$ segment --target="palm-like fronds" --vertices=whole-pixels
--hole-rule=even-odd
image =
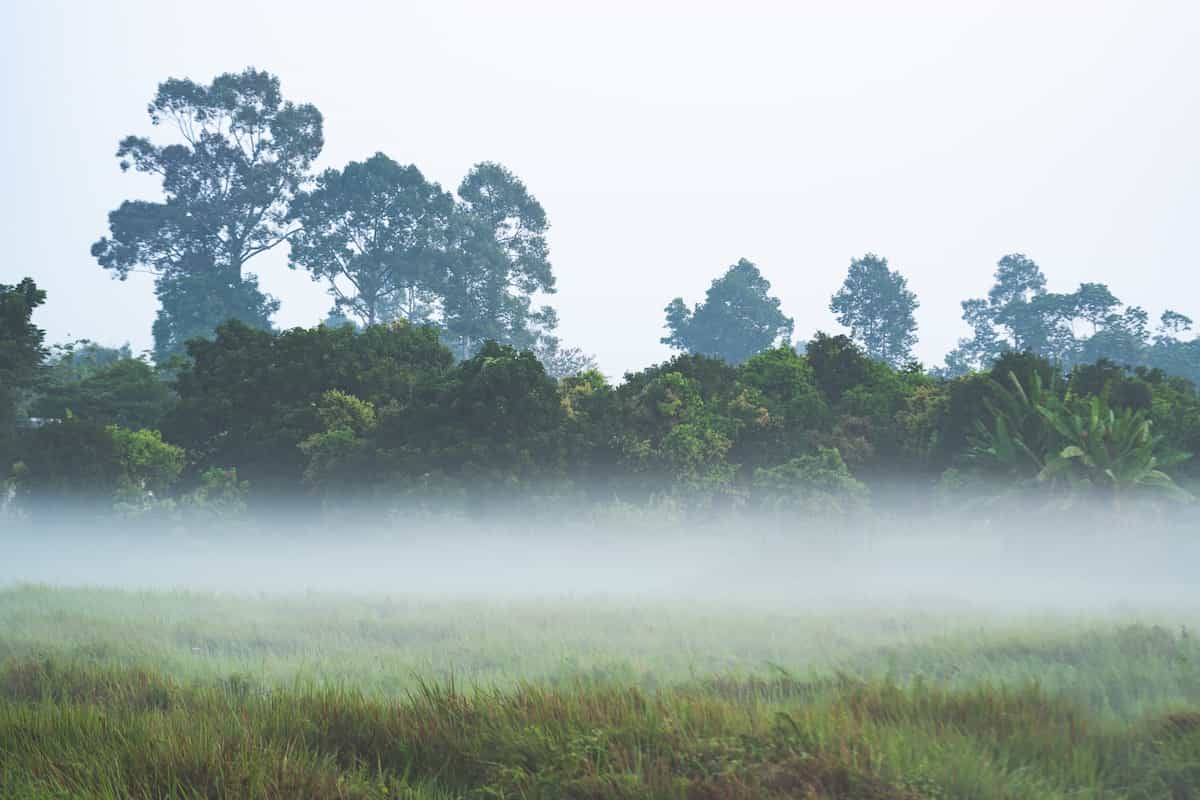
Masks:
[[[1112,409],[1098,396],[1074,404],[1054,397],[1038,409],[1039,413],[1062,438],[1063,446],[1049,457],[1038,477],[1044,481],[1064,477],[1073,485],[1088,485],[1120,494],[1140,489],[1152,489],[1180,499],[1191,498],[1161,469],[1188,459],[1187,454],[1163,451],[1163,437],[1152,435],[1150,420],[1144,410]]]
[[[1012,388],[1008,389],[997,383],[993,385],[995,397],[982,401],[994,421],[991,427],[977,420],[972,454],[978,459],[991,463],[1018,480],[1034,480],[1046,465],[1045,453],[1049,451],[1052,435],[1037,410],[1046,400],[1049,395],[1039,376],[1035,374],[1028,391],[1015,376],[1010,374]]]
[[[993,419],[991,426],[978,422],[973,455],[978,459],[993,464],[1019,480],[1055,488],[1099,490],[1117,499],[1134,492],[1151,492],[1174,499],[1189,500],[1192,496],[1176,485],[1164,469],[1185,460],[1191,456],[1166,449],[1162,436],[1153,435],[1146,410],[1112,409],[1102,397],[1076,398],[1069,395],[1062,398],[1046,388],[1036,373],[1027,388],[1010,372],[1011,389],[995,385],[995,399],[984,401]]]

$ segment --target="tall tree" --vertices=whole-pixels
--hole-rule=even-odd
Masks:
[[[1152,339],[1147,311],[1137,306],[1124,306],[1104,283],[1086,282],[1070,293],[1047,293],[1045,277],[1035,263],[1021,254],[1011,254],[998,261],[994,284],[987,297],[963,301],[963,318],[973,327],[973,337],[960,340],[957,348],[946,356],[945,376],[959,375],[974,369],[984,369],[1006,352],[1027,350],[1067,368],[1104,359],[1128,366],[1170,364],[1174,375],[1192,371],[1190,345],[1175,338],[1191,321],[1176,312],[1166,312],[1158,333]]]
[[[236,320],[257,329],[267,330],[272,327],[271,317],[280,305],[278,300],[259,291],[257,276],[249,273],[236,280],[231,270],[215,268],[207,255],[188,255],[179,262],[179,267],[159,275],[154,286],[161,306],[152,327],[155,362],[165,366],[171,359],[184,353],[186,342],[195,338],[212,338],[215,328],[227,321]]]
[[[549,226],[544,209],[519,178],[498,163],[483,162],[474,166],[458,188],[459,201],[443,290],[443,324],[446,336],[461,357],[468,357],[486,339],[522,348],[530,348],[557,326],[557,317],[550,306],[532,307],[536,294],[552,294],[555,289],[546,236]]]
[[[852,338],[861,344],[869,357],[896,367],[912,361],[912,347],[916,342],[916,324],[913,314],[919,303],[914,293],[907,288],[907,280],[897,271],[888,269],[888,260],[869,253],[861,258],[852,260],[844,284],[831,299],[830,309],[836,314],[841,324],[850,329]]]
[[[157,276],[156,291],[163,303],[155,327],[155,355],[160,360],[181,351],[183,342],[192,335],[207,334],[230,317],[258,326],[266,326],[278,304],[260,291],[253,275],[242,274],[246,262],[286,241],[294,232],[287,209],[323,144],[322,117],[313,105],[296,105],[283,99],[277,77],[249,67],[244,72],[219,74],[208,86],[175,77],[161,83],[147,110],[153,125],[173,125],[181,141],[157,145],[146,137],[130,136],[121,141],[117,153],[122,170],[131,169],[160,177],[164,199],[160,202],[129,200],[109,214],[110,235],[93,244],[92,253],[101,265],[123,280],[135,269],[147,270]]]
[[[416,166],[403,166],[379,152],[364,162],[351,162],[342,170],[330,169],[318,176],[314,189],[299,194],[293,206],[294,217],[301,227],[291,241],[291,266],[307,269],[314,280],[327,282],[336,308],[369,325],[401,318],[417,324],[430,321],[440,302],[454,199],[437,184],[427,181]]]
[[[704,302],[688,309],[681,298],[675,298],[665,309],[668,334],[660,341],[678,350],[721,358],[732,364],[737,364],[766,349],[789,340],[793,331],[794,322],[781,311],[779,299],[769,295],[770,285],[753,263],[743,257],[710,285]]]
[[[1074,316],[1091,325],[1091,333],[1095,334],[1121,304],[1104,283],[1082,283],[1073,295],[1074,309]]]
[[[1038,350],[1049,337],[1044,323],[1047,313],[1057,310],[1059,306],[1057,298],[1044,302],[1046,294],[1046,279],[1040,268],[1034,261],[1019,253],[1005,255],[998,261],[993,286],[989,291],[987,299],[987,314],[991,324],[1000,328],[1002,332],[999,337],[1003,350]]]
[[[1083,363],[1094,362],[1100,359],[1106,359],[1118,364],[1133,366],[1145,363],[1150,334],[1148,313],[1140,306],[1128,306],[1120,313],[1110,313],[1099,330],[1079,344],[1078,360]]]
[[[40,289],[30,277],[15,285],[0,284],[0,479],[4,478],[8,472],[12,432],[17,414],[17,406],[22,392],[32,387],[46,353],[43,346],[44,332],[31,322],[33,311],[45,301],[45,291]]]
[[[1149,366],[1159,369],[1168,374],[1185,378],[1200,388],[1200,338],[1185,340],[1180,337],[1193,327],[1192,319],[1173,310],[1165,310],[1160,318],[1160,324],[1146,353],[1145,361]]]
[[[1057,311],[1061,304],[1056,300],[1038,302],[1046,293],[1046,279],[1039,266],[1020,252],[1003,256],[997,263],[993,285],[986,297],[962,301],[963,319],[972,327],[973,337],[961,339],[956,347],[946,358],[946,375],[959,375],[971,370],[985,368],[1005,351],[1032,349],[1049,339],[1044,324],[1047,312]]]

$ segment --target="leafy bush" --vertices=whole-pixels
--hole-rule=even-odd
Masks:
[[[780,511],[826,514],[838,514],[861,510],[866,507],[869,493],[865,485],[853,477],[838,451],[832,448],[820,448],[816,454],[799,456],[772,468],[760,468],[755,471],[752,486],[752,498],[757,504]]]
[[[179,506],[185,518],[197,520],[226,520],[237,516],[245,511],[249,482],[240,479],[236,468],[211,467],[200,473],[198,486],[180,498]]]
[[[349,394],[331,389],[323,395],[317,406],[317,414],[325,430],[304,439],[298,446],[308,461],[303,474],[305,483],[314,488],[327,500],[355,494],[371,471],[374,448],[370,438],[376,428],[376,413],[372,405]]]
[[[16,473],[16,493],[25,503],[46,508],[80,503],[90,505],[112,505],[115,501],[125,510],[148,506],[165,495],[177,481],[184,467],[185,453],[181,448],[164,441],[157,430],[132,430],[70,417],[62,421],[49,423],[30,432],[25,444],[23,458]]]
[[[129,357],[104,360],[97,350],[84,350],[85,357],[79,363],[74,363],[75,351],[68,351],[50,371],[51,380],[40,397],[30,406],[32,416],[62,420],[67,414],[105,424],[113,424],[128,428],[157,428],[174,401],[170,388],[151,365],[140,359]]]

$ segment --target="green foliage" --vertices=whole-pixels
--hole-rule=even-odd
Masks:
[[[912,386],[902,393],[900,408],[893,414],[894,438],[899,454],[906,461],[920,470],[929,471],[942,466],[941,455],[945,450],[942,438],[950,398],[944,386],[930,383]]]
[[[841,514],[866,509],[868,492],[865,485],[853,477],[838,451],[832,448],[819,448],[817,454],[797,456],[775,467],[755,469],[752,486],[752,498],[764,507],[776,510],[808,514]]]
[[[817,385],[830,404],[837,404],[846,392],[855,387],[869,385],[877,371],[862,351],[850,338],[843,335],[831,336],[818,331],[806,348],[806,358],[813,372]]]
[[[87,339],[80,339],[52,346],[46,364],[46,380],[49,385],[72,383],[83,380],[92,376],[100,370],[122,360],[134,358],[133,353],[128,343],[118,347],[108,347]]]
[[[148,110],[152,124],[170,123],[183,141],[159,145],[144,137],[128,136],[116,151],[122,167],[161,177],[164,201],[126,201],[109,215],[110,235],[96,242],[91,251],[101,265],[123,279],[134,269],[149,269],[157,275],[156,290],[162,304],[155,326],[155,357],[160,363],[181,350],[189,338],[209,335],[217,325],[231,318],[264,327],[278,304],[260,292],[254,277],[242,274],[245,263],[289,238],[288,206],[323,145],[321,114],[312,105],[296,105],[283,99],[277,77],[250,67],[240,73],[219,75],[207,86],[174,77],[160,84]]]
[[[1185,379],[1195,386],[1200,386],[1200,337],[1184,341],[1179,336],[1189,330],[1193,324],[1191,319],[1174,311],[1168,310],[1161,315],[1159,328],[1150,346],[1143,351],[1143,360],[1146,367],[1156,369],[1166,374]]]
[[[16,471],[16,488],[19,501],[24,504],[37,506],[109,504],[121,482],[121,467],[117,444],[108,427],[100,423],[72,418],[67,418],[29,431],[22,444],[21,460]]]
[[[415,166],[402,166],[380,152],[364,162],[351,162],[342,170],[328,169],[316,179],[316,187],[297,196],[291,210],[301,229],[291,239],[291,266],[307,269],[314,280],[327,282],[337,309],[354,315],[364,326],[404,319],[416,325],[430,321],[443,288],[455,200],[437,184],[428,182]]]
[[[444,328],[408,324],[320,327],[275,333],[234,321],[188,344],[188,357],[159,370],[121,350],[81,342],[61,347],[34,396],[29,387],[40,366],[27,367],[26,402],[58,426],[27,431],[19,483],[24,502],[71,495],[100,508],[125,492],[128,508],[168,510],[161,497],[178,476],[188,489],[178,507],[208,505],[206,481],[231,469],[228,488],[211,487],[221,510],[307,493],[313,503],[345,509],[370,496],[390,509],[431,507],[481,510],[529,496],[615,508],[672,508],[671,514],[760,503],[779,506],[780,485],[809,481],[824,505],[820,470],[833,451],[855,485],[869,486],[875,502],[920,504],[931,488],[984,477],[1017,487],[1038,486],[1111,495],[1176,495],[1173,482],[1195,469],[1166,451],[1165,441],[1189,452],[1200,446],[1200,399],[1191,384],[1154,369],[1119,367],[1107,361],[1075,366],[1064,383],[1055,364],[1035,351],[1003,347],[988,373],[938,381],[913,362],[898,370],[866,354],[850,337],[817,334],[801,356],[787,345],[761,350],[737,364],[703,353],[685,353],[609,385],[581,353],[562,349],[545,330],[526,329],[533,351],[493,342],[468,346],[478,352],[455,365]],[[488,168],[468,190],[481,233],[492,238],[510,279],[536,291],[520,274],[546,276],[543,219],[511,175]],[[183,448],[141,467],[166,469],[164,478],[121,464],[106,425],[151,433],[161,420],[161,447]],[[991,303],[1031,303],[1040,296],[1033,267],[1013,261]],[[1093,453],[1062,431],[1098,426],[1113,448]],[[1189,324],[1181,315],[1164,315],[1163,337]],[[1085,312],[1098,319],[1105,300],[1094,286]],[[17,327],[27,331],[30,308],[22,301]],[[307,502],[294,502],[298,515],[314,510]],[[404,256],[423,260],[422,245]],[[493,197],[504,183],[507,201]],[[39,336],[32,359],[43,357]]]
[[[1014,379],[1022,386],[1032,386],[1036,379],[1050,394],[1060,394],[1064,388],[1060,369],[1050,361],[1029,350],[1021,351],[1007,350],[995,359],[987,373],[992,380],[1007,387]]]
[[[175,379],[179,402],[163,423],[166,438],[187,448],[200,468],[233,465],[258,493],[269,494],[297,487],[303,474],[305,462],[299,444],[324,429],[317,405],[326,392],[337,389],[379,408],[390,407],[393,414],[411,410],[419,394],[450,368],[453,357],[440,343],[435,329],[398,322],[388,326],[371,326],[358,333],[352,327],[296,329],[276,334],[232,322],[218,328],[215,340],[189,342],[190,361]]]
[[[1146,410],[1125,408],[1117,411],[1109,407],[1103,398],[1094,396],[1088,401],[1069,403],[1052,398],[1039,410],[1062,438],[1063,448],[1050,455],[1038,477],[1042,482],[1065,478],[1070,485],[1097,489],[1119,501],[1132,492],[1150,490],[1176,499],[1191,500],[1190,495],[1177,487],[1174,482],[1160,467],[1169,467],[1189,458],[1187,454],[1165,451],[1162,436],[1153,436]]]
[[[630,376],[620,390],[623,421],[620,434],[620,464],[637,479],[645,493],[699,493],[703,496],[719,494],[727,489],[737,468],[725,459],[733,443],[737,423],[721,412],[724,395],[713,391],[718,381],[701,382],[695,374],[728,375],[728,388],[733,388],[736,372],[721,360],[698,356],[685,356],[636,376]],[[702,390],[706,385],[712,393],[706,398]]]
[[[68,351],[48,371],[46,386],[30,407],[31,415],[43,418],[62,419],[69,415],[128,428],[157,428],[174,402],[170,388],[151,365],[142,360],[125,356],[99,365],[85,356],[83,361],[75,362],[74,352]]]
[[[936,455],[939,464],[944,468],[950,467],[953,461],[960,458],[971,449],[979,423],[991,423],[991,416],[983,401],[991,398],[999,384],[987,374],[968,373],[945,382],[946,401],[944,413],[938,427],[938,444]]]
[[[563,347],[557,337],[540,334],[532,349],[548,375],[556,379],[575,377],[598,369],[596,358],[577,347]]]
[[[868,358],[856,344],[846,336],[830,336],[819,332],[807,347],[806,353],[819,387],[832,408],[834,421],[830,429],[817,432],[813,440],[823,446],[836,448],[853,468],[873,472],[876,479],[903,471],[915,476],[914,468],[921,469],[929,464],[941,423],[939,416],[944,406],[938,399],[938,390],[917,364],[910,364],[900,371],[893,370],[886,363]]]
[[[482,162],[474,166],[458,187],[459,202],[451,229],[450,258],[441,284],[442,324],[447,340],[464,359],[489,340],[524,349],[531,348],[557,326],[557,318],[551,306],[532,307],[535,294],[553,294],[555,287],[546,236],[549,224],[543,207],[518,177],[499,163]]]
[[[566,414],[556,384],[533,354],[488,341],[476,355],[462,362],[418,389],[407,407],[392,405],[381,412],[376,443],[390,469],[409,481],[435,481],[434,487],[464,493],[480,503],[515,488],[537,489],[561,479],[563,468],[560,432]]]
[[[323,429],[299,443],[299,448],[307,460],[303,476],[305,484],[317,489],[328,501],[337,498],[344,500],[354,498],[372,468],[373,450],[370,438],[376,429],[376,411],[371,404],[338,390],[330,390],[325,393],[317,404],[317,414]]]
[[[1175,499],[1190,499],[1162,469],[1189,457],[1164,449],[1162,436],[1151,436],[1151,422],[1145,409],[1112,409],[1104,397],[1077,398],[1069,394],[1064,397],[1043,385],[1040,374],[1034,373],[1028,386],[1023,385],[1014,373],[1010,373],[1011,389],[997,387],[996,402],[984,401],[995,418],[990,426],[979,422],[974,455],[1026,484],[1034,482],[1045,486],[1093,490],[1117,504],[1130,493],[1147,492]]]
[[[1060,443],[1057,433],[1047,417],[1039,410],[1055,395],[1043,383],[1040,375],[1035,373],[1027,388],[1014,374],[1010,374],[1008,387],[993,383],[993,397],[983,401],[992,418],[989,422],[978,421],[972,455],[988,467],[997,468],[1008,477],[1024,483],[1038,478]]]
[[[194,339],[211,339],[216,328],[227,321],[236,321],[253,328],[267,330],[272,327],[271,317],[279,309],[279,301],[259,291],[257,277],[252,274],[235,276],[231,269],[219,270],[195,256],[180,262],[179,269],[160,275],[156,280],[155,289],[160,305],[152,330],[154,341],[154,359],[159,365],[166,366],[185,353],[187,343]]]
[[[45,300],[45,291],[38,289],[32,278],[26,278],[16,285],[0,284],[0,480],[5,477],[12,460],[14,429],[19,401],[35,384],[42,361],[46,354],[43,346],[44,332],[32,323],[32,314]]]
[[[748,410],[747,419],[736,440],[732,456],[735,461],[751,469],[778,464],[809,448],[813,433],[822,429],[829,423],[830,410],[816,382],[814,372],[805,357],[799,355],[790,346],[781,346],[755,355],[742,364],[739,370],[737,403]]]
[[[680,297],[676,298],[666,308],[666,325],[670,333],[660,341],[678,350],[720,358],[732,364],[739,364],[762,350],[788,342],[793,332],[793,320],[782,313],[779,299],[769,296],[770,284],[751,261],[742,258],[719,278],[715,279],[707,291],[705,301],[688,310]]]
[[[246,508],[246,500],[249,489],[249,482],[239,479],[236,468],[209,467],[200,473],[197,486],[180,498],[179,506],[186,519],[197,519],[205,522],[220,521],[229,521],[238,517]]]
[[[622,426],[621,406],[616,391],[599,371],[589,370],[577,376],[565,378],[558,382],[559,397],[563,412],[562,444],[564,451],[564,461],[568,478],[577,489],[599,498],[612,499],[618,479],[620,454],[619,445]]]
[[[916,324],[913,313],[919,305],[914,293],[908,290],[906,279],[897,271],[888,269],[888,260],[869,253],[862,258],[852,260],[844,284],[832,298],[830,308],[838,317],[840,323],[851,330],[851,337],[861,344],[867,356],[897,368],[912,361],[912,348],[916,341]]]
[[[1169,309],[1162,314],[1157,332],[1151,337],[1148,312],[1137,306],[1124,306],[1103,283],[1081,283],[1075,292],[1059,294],[1046,292],[1046,280],[1039,267],[1022,254],[1011,254],[998,261],[994,284],[987,297],[963,301],[963,319],[973,328],[973,338],[960,340],[958,347],[946,357],[945,376],[957,377],[973,369],[981,369],[1009,351],[1030,351],[1065,368],[1106,360],[1123,366],[1160,368],[1193,381],[1200,381],[1200,340],[1184,341],[1178,337],[1192,326],[1190,318]],[[1079,327],[1088,333],[1082,336],[1076,334]]]
[[[91,248],[100,265],[122,280],[134,271],[151,271],[161,306],[154,327],[156,368],[122,350],[69,347],[43,371],[42,335],[30,318],[45,296],[30,279],[0,289],[0,475],[15,458],[17,419],[26,410],[61,423],[25,437],[24,483],[109,495],[126,478],[148,493],[163,482],[110,467],[106,425],[148,433],[161,426],[165,443],[185,448],[191,487],[214,469],[236,469],[235,484],[253,486],[252,500],[305,487],[328,502],[361,493],[402,494],[434,489],[474,497],[538,485],[571,496],[677,503],[683,494],[740,502],[761,475],[800,475],[829,450],[875,491],[892,478],[922,488],[948,469],[994,473],[1016,482],[1169,489],[1163,470],[1196,470],[1167,456],[1161,442],[1200,448],[1200,401],[1185,381],[1200,382],[1200,338],[1184,340],[1193,320],[1168,309],[1153,332],[1145,309],[1125,305],[1102,283],[1081,283],[1073,293],[1051,293],[1041,267],[1020,252],[999,259],[988,294],[961,304],[973,336],[961,341],[936,380],[911,360],[917,302],[904,277],[873,253],[854,260],[830,307],[853,336],[816,335],[801,357],[787,345],[795,327],[757,267],[743,258],[712,282],[703,301],[689,308],[679,297],[666,306],[667,344],[685,354],[608,386],[585,351],[560,344],[555,309],[540,302],[555,291],[545,210],[521,180],[498,162],[478,162],[452,194],[381,153],[312,178],[308,172],[323,147],[323,120],[315,107],[285,101],[276,76],[251,68],[203,83],[166,79],[147,108],[152,124],[171,128],[170,139],[124,138],[117,150],[121,165],[162,181],[159,201],[126,201],[109,215],[109,233]],[[291,264],[327,284],[336,304],[325,327],[269,333],[278,302],[263,293],[247,263],[288,242]],[[1109,445],[1073,441],[1096,428]],[[70,436],[79,436],[79,464],[69,464]],[[373,324],[401,319],[428,326]]]
[[[16,482],[18,498],[24,503],[46,510],[80,504],[112,507],[115,501],[126,507],[143,506],[168,492],[179,477],[184,466],[185,454],[181,448],[163,441],[160,433],[152,430],[131,430],[72,417],[47,424],[30,432],[25,443]]]
[[[1101,359],[1093,364],[1082,364],[1072,370],[1069,381],[1070,393],[1075,396],[1093,396],[1102,398],[1112,407],[1139,410],[1149,410],[1153,402],[1153,389],[1148,381],[1106,359]]]
[[[180,476],[185,463],[185,455],[182,449],[163,441],[160,433],[155,430],[131,430],[109,425],[108,430],[114,441],[121,467],[121,473],[118,492],[125,497],[139,498],[147,494],[152,496],[162,494],[169,490]]]
[[[1200,455],[1200,397],[1195,384],[1185,379],[1168,377],[1160,371],[1141,369],[1137,376],[1151,386],[1152,397],[1149,415],[1153,431],[1180,451]],[[1194,478],[1200,468],[1200,459],[1192,458],[1176,467],[1175,471]]]

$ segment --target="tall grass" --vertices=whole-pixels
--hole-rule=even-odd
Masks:
[[[1200,713],[1170,715],[1126,725],[1097,722],[1078,706],[1032,686],[951,691],[921,683],[907,686],[846,680],[808,686],[785,678],[761,687],[697,686],[648,692],[635,687],[519,685],[509,690],[463,690],[452,684],[427,684],[395,699],[371,698],[351,688],[295,687],[262,691],[233,681],[213,686],[183,686],[157,673],[17,659],[0,671],[0,789],[5,797],[434,797],[875,798],[1188,798],[1200,796]]]
[[[25,587],[0,592],[0,798],[644,798],[903,798],[1200,798],[1200,645],[1179,620],[1014,618],[924,613],[769,613],[616,601],[516,602],[502,604],[394,597],[246,597],[177,593],[149,594]]]

